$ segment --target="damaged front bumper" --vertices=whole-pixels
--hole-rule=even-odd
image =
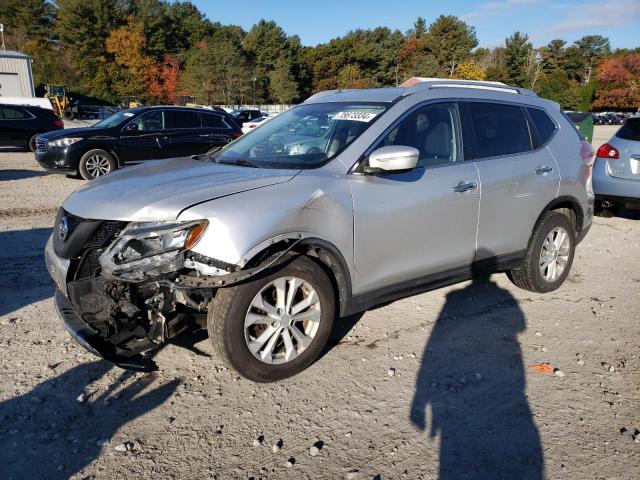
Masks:
[[[153,371],[157,369],[156,365],[151,359],[144,357],[141,353],[155,347],[151,342],[140,345],[140,349],[123,349],[109,343],[94,329],[85,322],[76,314],[70,301],[59,291],[55,292],[55,307],[64,327],[74,340],[88,351],[123,369],[147,372]]]

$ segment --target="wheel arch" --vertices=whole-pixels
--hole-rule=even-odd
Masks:
[[[578,201],[575,197],[567,196],[559,196],[549,203],[542,211],[536,220],[533,228],[538,224],[545,213],[551,211],[557,211],[566,215],[572,222],[575,228],[576,238],[579,238],[584,226],[584,212]]]
[[[352,294],[352,288],[350,271],[347,263],[339,249],[329,241],[313,236],[305,236],[300,233],[290,233],[292,234],[281,235],[271,240],[262,243],[250,251],[243,259],[243,268],[248,268],[256,266],[273,254],[286,250],[291,247],[291,242],[297,242],[291,250],[313,259],[329,276],[335,293],[340,315],[344,315],[347,311]]]

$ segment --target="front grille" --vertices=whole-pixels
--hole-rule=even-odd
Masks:
[[[102,253],[104,248],[108,247],[120,234],[126,228],[127,222],[115,221],[103,221],[98,228],[94,231],[85,244],[82,249],[82,256],[78,264],[74,278],[77,280],[94,277],[98,275],[100,270],[99,258]]]
[[[36,143],[37,151],[47,151],[47,144],[46,140],[39,138],[41,137],[36,137]]]
[[[105,247],[111,244],[124,229],[128,222],[114,221],[104,221],[93,233],[85,245],[84,249]]]

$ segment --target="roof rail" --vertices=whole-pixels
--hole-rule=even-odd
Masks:
[[[446,79],[430,78],[426,78],[407,88],[404,96],[423,91],[436,88],[465,88],[489,90],[538,97],[535,93],[529,89],[510,85],[500,82],[466,80]]]

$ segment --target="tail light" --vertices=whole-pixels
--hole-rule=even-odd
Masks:
[[[619,159],[619,151],[613,146],[607,143],[606,143],[598,148],[596,156],[600,158],[611,159]]]
[[[53,124],[59,128],[64,128],[64,124],[62,120],[58,119],[55,119],[53,122]]]
[[[243,135],[242,131],[234,131],[232,134],[235,139],[236,137],[236,139],[242,136]]]

